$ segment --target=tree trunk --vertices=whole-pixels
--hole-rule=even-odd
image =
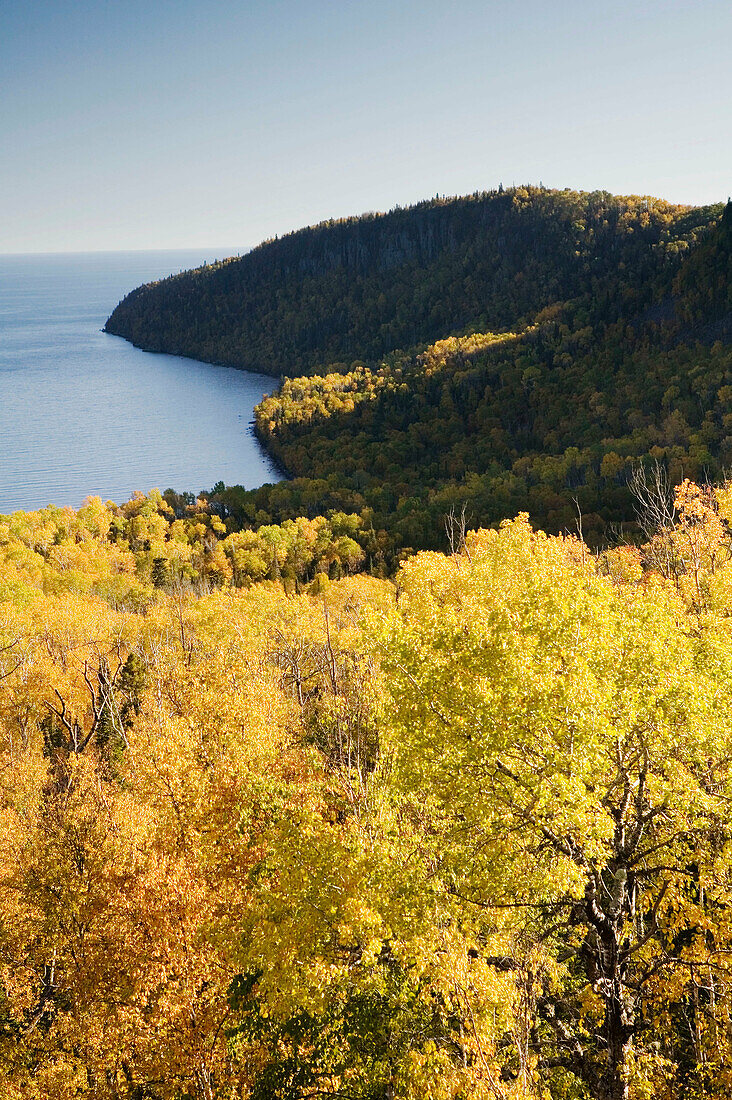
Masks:
[[[605,1018],[605,1028],[607,1040],[607,1068],[601,1082],[602,1093],[599,1100],[628,1100],[628,1087],[625,1073],[630,1043],[622,998],[613,994],[606,1003]]]
[[[622,914],[626,901],[627,872],[619,868],[612,880],[605,884],[605,893],[609,895],[609,904],[606,912],[597,903],[597,884],[593,877],[588,883],[586,890],[586,912],[590,928],[586,942],[586,972],[595,990],[604,1000],[604,1042],[606,1054],[606,1066],[600,1077],[597,1100],[627,1100],[628,1092],[626,1077],[627,1064],[634,1028],[633,1010],[624,985],[620,945]]]

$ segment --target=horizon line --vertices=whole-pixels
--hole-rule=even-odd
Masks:
[[[113,253],[118,254],[144,254],[168,252],[217,251],[223,252],[227,256],[241,256],[250,251],[253,246],[238,249],[233,252],[229,251],[230,245],[223,249],[219,246],[198,246],[192,245],[163,248],[110,248],[88,249],[64,249],[15,251],[0,251],[0,258],[11,257],[41,256],[100,255]]]

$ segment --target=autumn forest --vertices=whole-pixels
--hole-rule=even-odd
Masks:
[[[237,258],[134,290],[114,311],[106,328],[143,346],[280,376],[256,411],[256,434],[288,477],[276,485],[140,492],[120,505],[90,496],[82,506],[0,515],[0,1098],[13,1100],[722,1100],[732,1093],[732,294],[732,206],[680,207],[659,200],[524,187],[444,200],[304,229]]]
[[[113,311],[106,328],[143,347],[286,376],[277,391],[257,409],[258,437],[292,480],[269,491],[229,488],[218,502],[241,527],[316,515],[330,508],[361,514],[399,548],[444,549],[444,515],[464,504],[474,527],[492,525],[523,510],[543,529],[559,533],[583,510],[585,536],[595,547],[612,541],[635,517],[628,481],[637,463],[660,460],[676,485],[685,477],[717,481],[732,464],[731,376],[732,207],[683,208],[657,199],[520,188],[448,200],[439,198],[412,208],[317,226],[265,244],[242,257],[136,289]]]

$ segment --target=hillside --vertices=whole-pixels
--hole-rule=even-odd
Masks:
[[[471,328],[486,332],[523,326],[545,306],[591,293],[610,315],[627,315],[649,304],[667,287],[683,256],[713,219],[715,211],[689,209],[653,199],[521,188],[454,199],[439,199],[387,213],[324,223],[260,245],[248,254],[137,288],[120,303],[107,322],[106,331],[125,337],[141,347],[279,375],[309,374],[318,366],[359,359],[372,363],[395,349],[409,349]]]
[[[146,347],[281,373],[291,378],[257,410],[257,431],[262,442],[295,481],[249,493],[236,488],[215,494],[224,517],[244,527],[338,510],[366,516],[366,526],[388,531],[396,547],[442,547],[446,512],[466,506],[472,522],[485,525],[524,510],[541,526],[556,532],[573,525],[581,510],[585,535],[594,546],[633,528],[634,510],[626,482],[640,462],[661,461],[675,484],[687,475],[702,480],[719,476],[732,464],[731,207],[685,208],[654,199],[518,188],[326,224],[267,243],[246,256],[134,290],[114,312],[106,327]]]

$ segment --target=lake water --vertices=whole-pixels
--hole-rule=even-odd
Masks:
[[[278,384],[272,377],[215,366],[180,357],[142,352],[123,340],[100,330],[121,297],[138,285],[237,252],[227,251],[107,253],[0,256],[0,514],[49,504],[79,506],[88,494],[123,502],[135,489],[168,488],[197,492],[221,480],[251,488],[281,479],[250,431],[254,405]]]

